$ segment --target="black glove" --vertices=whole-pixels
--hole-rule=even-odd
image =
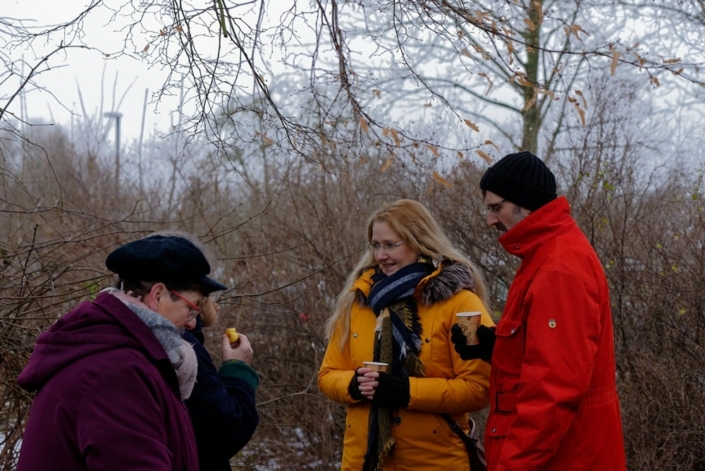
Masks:
[[[481,324],[477,329],[477,333],[479,345],[467,345],[467,341],[465,336],[458,325],[454,324],[451,328],[451,341],[453,342],[455,350],[463,360],[480,359],[490,364],[495,341],[495,327],[487,327]]]
[[[358,375],[358,371],[356,369],[355,373],[348,387],[348,392],[354,400],[361,400],[365,398],[360,391],[359,384],[357,379]]]
[[[372,403],[378,406],[393,408],[407,407],[410,399],[410,384],[408,378],[402,378],[391,375],[387,373],[380,373],[378,380],[379,384],[375,390]]]

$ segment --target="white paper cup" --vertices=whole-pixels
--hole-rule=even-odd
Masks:
[[[388,364],[387,363],[375,362],[363,362],[363,365],[373,371],[375,371],[386,372],[388,368]]]
[[[479,340],[477,336],[477,328],[479,327],[481,320],[481,312],[462,312],[456,314],[457,318],[457,323],[466,337],[468,345],[479,345]]]

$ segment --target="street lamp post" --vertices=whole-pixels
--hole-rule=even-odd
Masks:
[[[122,113],[118,112],[104,112],[103,116],[107,118],[115,119],[116,123],[115,142],[116,151],[115,156],[115,195],[119,194],[119,187],[120,165],[120,132]]]

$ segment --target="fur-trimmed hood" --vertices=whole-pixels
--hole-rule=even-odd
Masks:
[[[429,305],[449,299],[455,294],[465,289],[475,292],[474,280],[469,268],[462,264],[445,260],[431,274],[420,281],[417,287],[415,295],[422,304]],[[377,269],[371,268],[362,274],[354,284],[352,289],[358,291],[358,302],[364,306],[368,305],[368,297],[373,284],[372,277]]]

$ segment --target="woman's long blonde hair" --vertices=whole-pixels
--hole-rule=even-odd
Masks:
[[[474,283],[474,291],[480,298],[485,306],[488,306],[483,276],[476,266],[454,247],[426,207],[415,200],[403,199],[384,205],[371,215],[368,222],[366,235],[367,243],[371,242],[374,223],[384,222],[399,235],[407,246],[422,255],[428,256],[439,262],[449,260],[466,266],[471,273]],[[359,295],[352,288],[356,280],[368,269],[377,266],[374,255],[367,249],[348,277],[342,290],[337,297],[335,309],[326,326],[326,337],[329,341],[336,330],[342,329],[341,348],[346,344],[349,332],[351,310]]]

